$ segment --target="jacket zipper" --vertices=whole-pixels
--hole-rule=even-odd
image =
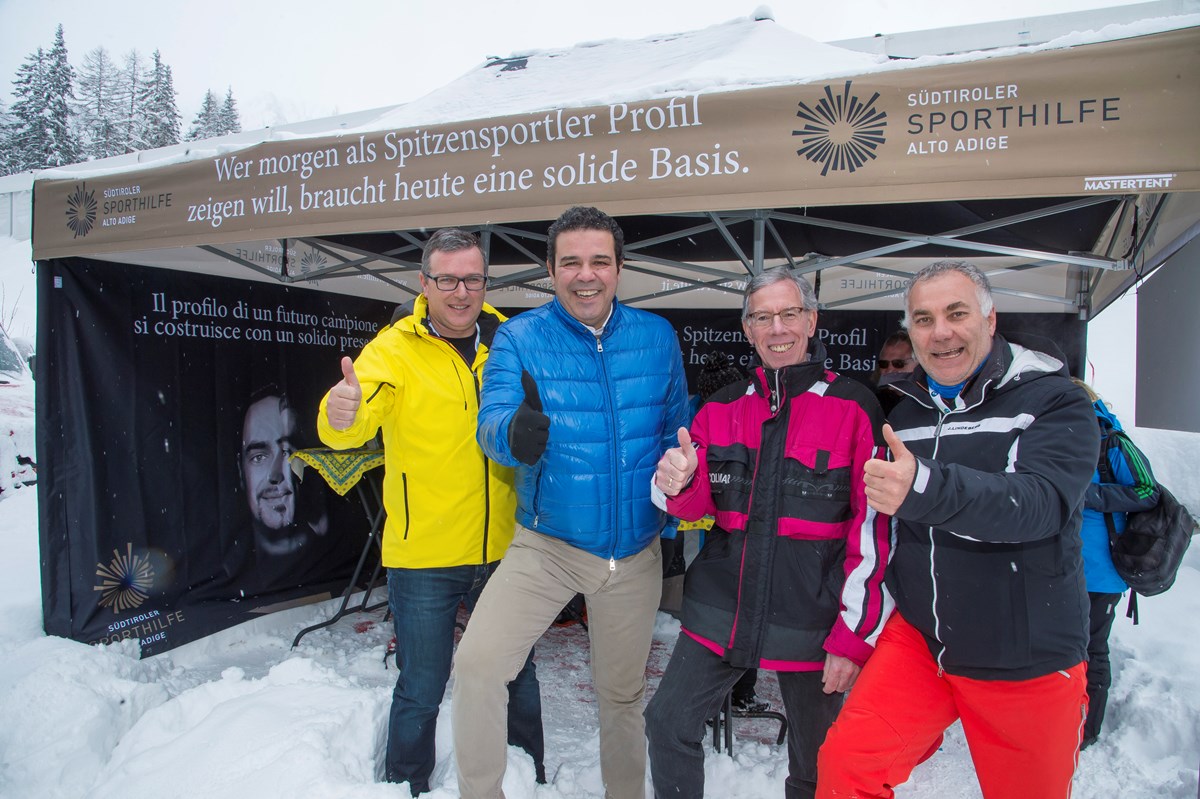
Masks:
[[[593,333],[607,399],[609,435],[611,441],[616,441],[614,411],[615,405],[603,355],[604,351],[600,333]],[[616,566],[615,554],[620,530],[620,480],[614,479],[613,484],[613,504],[614,520],[612,537],[610,543],[610,550],[609,571],[614,573]],[[617,466],[617,451],[615,446],[611,454],[611,461],[612,473],[616,476],[618,471]]]
[[[488,457],[480,447],[480,451],[483,461],[484,491],[484,511],[481,564],[486,566],[488,562],[488,545],[490,526],[490,465]],[[481,388],[478,375],[472,367],[471,372],[475,389],[475,394],[478,406],[480,399]]]
[[[940,678],[943,671],[943,658],[946,648],[940,634],[940,616],[938,612],[937,593],[937,586],[935,574],[935,547],[933,535],[933,525],[928,528],[930,540],[930,569],[931,589],[933,594],[932,609],[934,620],[934,633],[941,647],[936,660],[938,664],[938,673]],[[945,422],[948,417],[955,414],[964,412],[974,407],[964,405],[963,408],[947,409],[944,413],[940,412],[934,435],[934,447],[931,458],[936,461],[940,445],[940,437]],[[938,403],[934,400],[934,410],[938,410]]]
[[[767,435],[766,427],[777,420],[783,404],[783,399],[779,381],[779,373],[777,369],[772,376],[774,389],[765,379],[763,384],[768,394],[767,398],[769,413],[769,417],[760,427],[760,438],[755,457],[754,474],[760,474],[764,449],[763,442]],[[737,633],[736,618],[742,607],[742,578],[745,568],[746,551],[748,536],[743,534],[743,547],[739,564],[739,577],[734,611],[735,621],[731,627],[727,647],[732,647]],[[778,475],[782,473],[782,464],[786,456],[786,441],[787,433],[784,429],[785,445],[779,453],[779,459],[775,466]],[[753,515],[755,494],[752,492],[746,509],[747,527]],[[767,374],[764,368],[764,379]]]

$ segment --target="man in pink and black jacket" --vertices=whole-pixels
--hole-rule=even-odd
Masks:
[[[646,715],[652,776],[657,799],[703,796],[703,722],[715,714],[729,690],[747,668],[775,669],[789,723],[786,799],[814,796],[817,752],[893,606],[882,582],[890,551],[889,518],[868,507],[863,480],[865,462],[883,453],[882,414],[870,389],[825,369],[825,348],[813,339],[818,305],[811,286],[799,275],[781,266],[751,279],[743,303],[743,328],[763,364],[750,379],[718,391],[697,413],[690,431],[680,429],[679,444],[661,458],[653,482],[670,513],[688,521],[712,514],[716,524],[686,575],[681,635]]]

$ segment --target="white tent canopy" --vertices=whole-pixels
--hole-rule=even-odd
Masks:
[[[1196,234],[1200,215],[1199,88],[1200,16],[1190,15],[1075,33],[1044,45],[897,61],[821,44],[766,20],[742,19],[698,31],[629,41],[613,40],[496,58],[415,102],[288,130],[181,145],[131,163],[97,162],[43,173],[35,186],[35,258],[81,255],[293,284],[400,301],[415,293],[420,244],[429,229],[453,223],[484,233],[493,266],[493,303],[509,307],[538,304],[546,294],[542,262],[546,224],[567,204],[594,203],[623,219],[631,276],[622,283],[623,299],[648,307],[735,305],[743,278],[768,266],[785,262],[812,274],[827,308],[894,309],[905,278],[933,258],[958,255],[980,262],[994,279],[1002,310],[1065,312],[1089,319],[1136,279],[1165,262]]]

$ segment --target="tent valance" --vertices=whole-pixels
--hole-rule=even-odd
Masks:
[[[1085,46],[742,91],[671,96],[405,129],[270,142],[200,160],[81,179],[38,181],[35,188],[34,257],[39,258],[281,238],[548,219],[570,203],[594,203],[617,215],[992,198],[1138,194],[1200,190],[1200,152],[1195,139],[1200,117],[1200,28],[1185,29]]]

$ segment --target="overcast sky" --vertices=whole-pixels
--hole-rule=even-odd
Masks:
[[[135,48],[147,59],[156,48],[172,69],[185,131],[209,88],[222,97],[231,86],[248,129],[395,104],[412,100],[450,81],[492,56],[505,56],[521,51],[565,48],[581,42],[693,30],[752,14],[763,5],[747,0],[610,0],[582,3],[559,0],[340,0],[122,0],[116,4],[89,0],[0,0],[0,99],[11,104],[11,80],[29,52],[52,46],[56,25],[62,23],[72,64],[78,69],[86,52],[102,45],[119,67],[128,51]],[[823,41],[1123,5],[1112,0],[1017,0],[947,3],[942,0],[838,0],[828,3],[794,0],[766,4],[780,25]]]

